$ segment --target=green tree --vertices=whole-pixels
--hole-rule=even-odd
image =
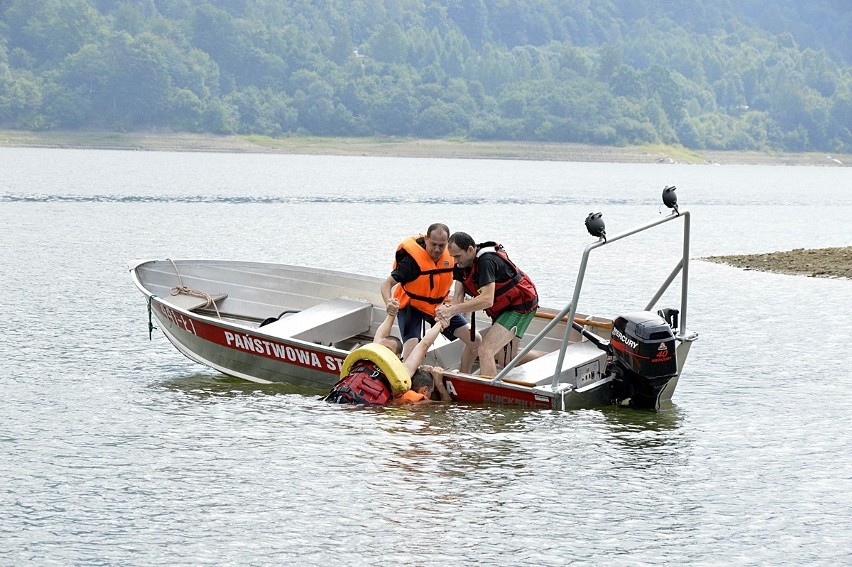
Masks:
[[[169,122],[176,130],[195,132],[200,131],[205,108],[204,103],[193,91],[183,88],[176,88],[171,91],[170,98],[168,102],[169,110]]]
[[[9,46],[23,49],[34,56],[38,65],[55,64],[68,55],[76,52],[83,46],[97,39],[102,28],[102,24],[99,13],[84,0],[8,0],[2,9],[9,36]]]
[[[318,135],[328,135],[332,133],[335,104],[333,88],[326,80],[315,72],[300,70],[295,73],[291,82],[294,88],[293,96],[293,107],[298,113],[298,126]]]
[[[371,36],[368,45],[368,55],[377,61],[385,63],[402,63],[407,59],[408,51],[407,38],[405,34],[398,24],[391,22],[384,25]]]
[[[350,32],[348,22],[342,18],[338,18],[335,22],[334,29],[334,35],[333,42],[330,54],[330,59],[335,63],[339,65],[343,64],[346,60],[353,56],[354,47],[352,41]]]
[[[380,133],[616,143],[667,142],[698,148],[763,148],[837,151],[852,146],[849,117],[851,12],[827,0],[779,0],[770,13],[758,0],[699,2],[686,11],[666,0],[575,2],[544,0],[351,0],[43,0],[0,0],[0,122],[8,127],[32,128],[73,127],[133,128],[166,127],[182,130],[278,134],[374,135]]]
[[[171,73],[176,55],[175,48],[163,39],[146,32],[135,37],[124,34],[118,35],[111,44],[114,49],[114,66],[111,70],[111,81],[110,90],[113,95],[113,118],[130,126],[151,126],[165,124],[169,109],[173,83]]]
[[[236,132],[238,128],[238,112],[234,107],[218,99],[215,99],[208,102],[203,112],[201,122],[199,126],[201,130],[217,134],[232,134]]]
[[[112,71],[109,58],[100,45],[92,43],[85,46],[75,53],[65,58],[53,75],[46,93],[45,112],[48,121],[56,126],[66,128],[83,127],[91,125],[108,126],[100,122],[99,111],[111,100],[111,86],[109,80]]]
[[[439,100],[434,102],[423,109],[420,113],[414,125],[414,132],[417,136],[429,138],[438,138],[448,136],[460,135],[467,131],[469,125],[469,121],[463,110],[456,103],[447,103]]]
[[[0,64],[0,121],[18,128],[39,130],[47,126],[40,118],[39,111],[42,105],[42,89],[31,73],[27,72],[12,72]]]

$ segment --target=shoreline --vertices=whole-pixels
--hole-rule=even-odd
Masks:
[[[729,265],[743,269],[794,275],[805,275],[809,277],[826,278],[852,279],[852,246],[842,247],[814,249],[797,249],[786,251],[758,254],[718,256],[705,257],[700,259]]]
[[[680,164],[750,165],[804,165],[837,167],[852,166],[852,154],[757,152],[696,151],[677,146],[652,145],[619,147],[569,143],[447,140],[412,139],[391,137],[383,138],[272,137],[145,132],[56,131],[40,132],[0,130],[0,147],[17,147],[151,151],[297,154],[322,155],[434,158],[485,159],[586,162]]]

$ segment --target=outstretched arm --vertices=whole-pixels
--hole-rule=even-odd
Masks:
[[[434,388],[439,394],[441,401],[451,401],[452,399],[445,386],[443,380],[444,370],[440,367],[432,367],[428,369],[432,375]]]
[[[417,344],[404,361],[404,365],[410,376],[413,376],[420,365],[423,361],[428,350],[433,344],[439,335],[449,324],[448,320],[440,317],[437,321]]]
[[[382,297],[386,305],[388,304],[392,297],[392,289],[397,283],[393,276],[388,276],[382,283],[380,289]]]
[[[387,305],[387,314],[385,319],[377,330],[374,338],[374,342],[378,342],[390,336],[391,332],[399,307],[399,302],[395,299],[391,299]]]
[[[462,283],[456,280],[454,287],[452,301],[452,303],[460,303],[464,301],[464,297],[465,293],[464,291],[464,287]]]

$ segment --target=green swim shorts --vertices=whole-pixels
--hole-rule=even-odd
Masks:
[[[500,325],[509,330],[516,329],[515,334],[518,338],[522,338],[527,329],[534,317],[537,310],[526,313],[521,313],[509,310],[500,314],[496,320],[495,323]]]

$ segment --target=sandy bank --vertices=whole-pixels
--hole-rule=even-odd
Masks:
[[[86,132],[32,132],[0,130],[0,146],[161,151],[228,152],[405,157],[493,159],[630,163],[752,164],[787,165],[852,166],[852,155],[841,154],[695,151],[673,146],[643,146],[615,147],[560,143],[405,139],[401,138],[332,138],[298,137],[274,138],[259,136],[220,136],[197,134]]]

